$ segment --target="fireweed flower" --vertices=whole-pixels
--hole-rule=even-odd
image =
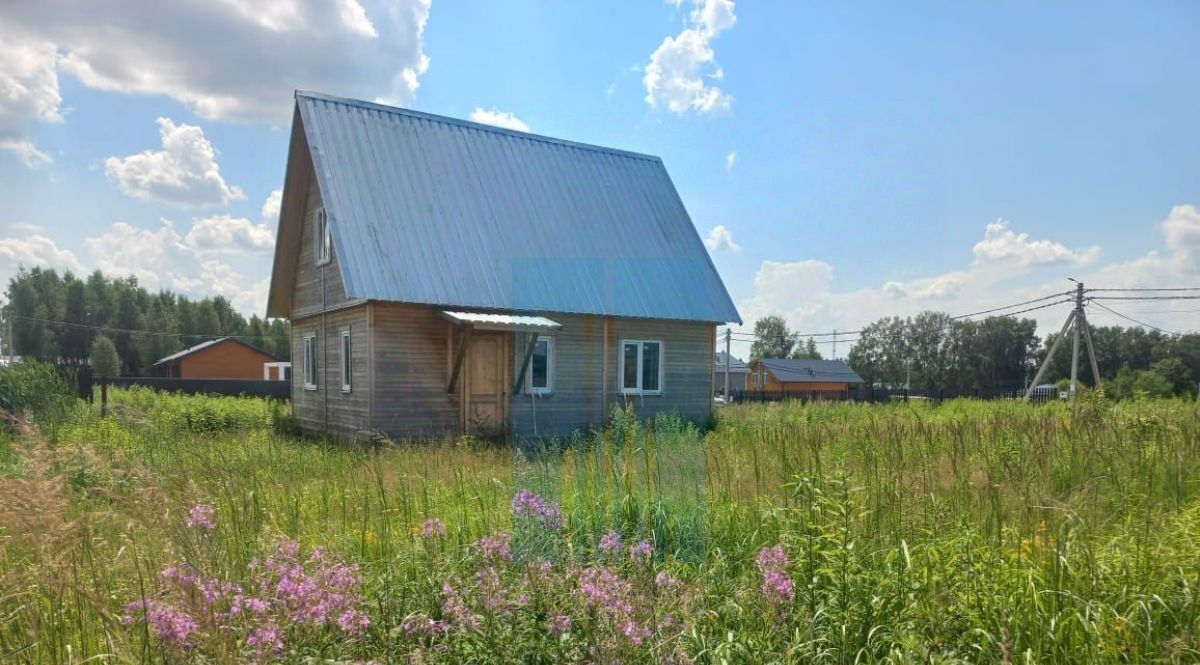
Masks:
[[[216,528],[216,524],[214,520],[215,514],[215,507],[205,504],[199,504],[192,507],[189,511],[189,515],[186,521],[186,525],[190,528],[197,528],[207,530],[212,530]]]
[[[756,559],[756,564],[763,576],[762,593],[769,602],[781,604],[792,600],[794,596],[793,582],[787,572],[790,561],[781,544],[777,544],[773,547],[763,547]]]
[[[632,621],[626,621],[621,626],[621,631],[633,646],[639,646],[648,638],[652,635],[652,631],[648,628]]]
[[[629,554],[631,562],[635,564],[642,564],[649,561],[653,554],[654,548],[647,540],[641,540],[630,548]]]
[[[572,625],[572,619],[568,616],[559,614],[551,617],[547,620],[547,631],[553,635],[560,635],[569,631]]]
[[[619,553],[622,548],[622,538],[617,532],[609,530],[600,540],[598,546],[601,551],[611,555],[615,555]]]
[[[421,537],[427,539],[444,537],[446,533],[446,526],[440,519],[433,518],[424,520],[421,530]]]
[[[489,536],[485,536],[476,541],[474,546],[479,550],[484,559],[488,561],[505,560],[512,560],[512,555],[510,542],[511,538],[508,533],[496,531]]]
[[[677,589],[682,583],[665,571],[660,571],[655,578],[655,583],[659,588],[668,589]]]
[[[169,605],[150,600],[139,600],[128,604],[125,609],[124,623],[131,624],[136,621],[135,613],[142,613],[147,624],[158,639],[169,646],[187,648],[192,646],[191,638],[199,630],[199,624],[191,615]]]
[[[522,490],[514,495],[512,502],[512,512],[514,517],[521,517],[534,519],[547,528],[554,529],[561,529],[563,525],[563,519],[560,508],[552,502],[546,500],[539,494],[526,490]]]
[[[603,612],[615,617],[623,617],[632,614],[634,609],[631,599],[632,587],[630,583],[608,568],[591,567],[580,572],[578,591],[587,602]]]

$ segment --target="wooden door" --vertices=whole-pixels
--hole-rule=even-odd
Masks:
[[[492,334],[476,333],[471,339],[467,357],[466,396],[464,431],[475,434],[492,435],[500,433],[504,429],[507,401],[507,336],[502,334]]]

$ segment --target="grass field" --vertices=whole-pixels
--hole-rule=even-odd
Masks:
[[[1195,662],[1200,659],[1200,422],[1195,401],[1084,401],[1081,405],[955,402],[940,405],[757,405],[722,409],[716,430],[704,433],[668,417],[647,425],[619,412],[605,431],[577,438],[563,449],[520,452],[467,439],[373,448],[294,438],[277,407],[260,400],[169,396],[117,390],[107,419],[75,402],[38,403],[0,439],[0,661],[40,663],[103,662],[786,662],[871,663],[1016,662],[1057,663]]]

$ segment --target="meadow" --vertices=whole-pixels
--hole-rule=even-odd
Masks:
[[[618,410],[607,429],[533,448],[464,439],[360,445],[297,436],[284,406],[257,399],[172,396],[142,390],[114,391],[109,417],[77,400],[0,376],[0,397],[19,411],[0,435],[0,661],[26,663],[137,662],[259,662],[1068,663],[1195,662],[1200,659],[1200,417],[1193,400],[1140,400],[1112,403],[1092,394],[1076,405],[954,401],[938,405],[777,404],[724,407],[710,432],[666,416],[646,424]]]

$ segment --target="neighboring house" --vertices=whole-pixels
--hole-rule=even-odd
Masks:
[[[165,377],[178,378],[262,379],[264,372],[264,364],[278,361],[274,356],[237,339],[226,337],[204,342],[160,359],[152,365],[153,374]]]
[[[839,393],[843,396],[864,383],[863,379],[844,362],[839,360],[786,359],[761,359],[750,362],[750,390],[772,393],[786,393],[801,396],[806,393],[818,395],[825,398],[834,397]]]
[[[290,318],[293,339],[292,408],[302,428],[348,435],[379,430],[395,437],[507,432],[520,436],[559,435],[606,422],[614,405],[629,405],[642,417],[671,411],[698,422],[710,418],[715,326],[741,320],[660,159],[375,104],[299,92],[296,101],[267,315]]]
[[[272,362],[264,363],[263,368],[263,380],[277,380],[288,381],[291,377],[291,363],[288,361],[280,361],[278,362]]]
[[[729,356],[724,352],[717,352],[715,356],[714,377],[714,395],[724,395],[725,385],[726,364],[729,358],[733,358],[728,367],[729,381],[729,389],[731,393],[746,390],[748,386],[749,366],[738,358]]]

